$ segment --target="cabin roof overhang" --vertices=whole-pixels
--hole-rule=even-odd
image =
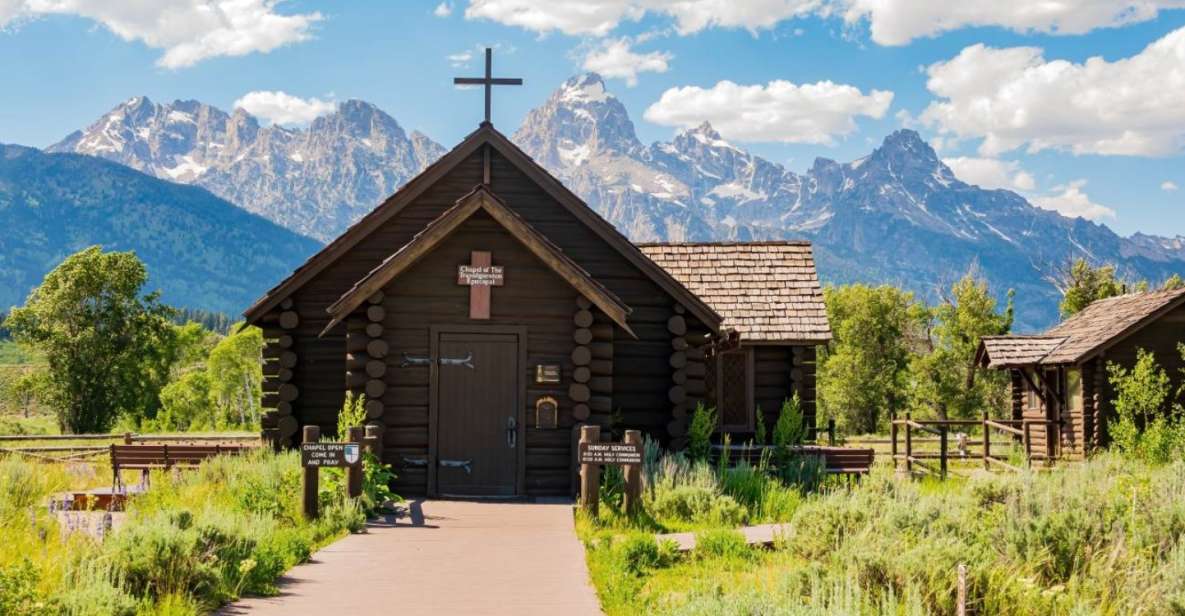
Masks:
[[[978,364],[985,367],[1002,369],[1041,366],[1062,366],[1079,365],[1105,354],[1108,350],[1172,311],[1185,305],[1185,288],[1123,295],[1095,301],[1081,311],[1040,335],[985,336],[981,341],[976,358]]]
[[[256,324],[262,317],[340,258],[384,223],[392,218],[471,155],[488,144],[530,178],[548,194],[674,299],[684,306],[716,335],[721,332],[722,317],[702,300],[649,258],[614,227],[590,208],[579,198],[491,125],[484,122],[479,128],[372,211],[357,222],[298,268],[286,279],[269,291],[243,313],[248,324]]]
[[[468,220],[479,212],[484,212],[504,228],[527,249],[631,336],[636,337],[626,321],[631,309],[615,295],[564,254],[561,250],[512,210],[486,187],[479,186],[459,200],[413,238],[360,280],[327,309],[332,319],[322,334],[330,331],[369,298],[424,257]]]

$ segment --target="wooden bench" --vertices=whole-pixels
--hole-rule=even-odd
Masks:
[[[142,483],[147,487],[149,471],[153,470],[177,468],[193,468],[210,458],[220,455],[229,455],[238,454],[252,448],[247,446],[215,444],[211,445],[162,445],[142,444],[124,445],[112,444],[110,448],[111,462],[113,473],[113,489],[117,490],[122,487],[120,472],[124,470],[142,470]]]
[[[821,455],[824,459],[826,473],[831,474],[858,476],[869,474],[875,458],[875,451],[870,448],[857,448],[826,446],[806,446],[801,448],[802,452],[811,455]]]

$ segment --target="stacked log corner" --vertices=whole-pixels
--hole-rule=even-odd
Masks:
[[[381,433],[387,428],[384,419],[386,409],[383,399],[387,386],[385,378],[388,368],[389,347],[384,337],[384,320],[386,315],[383,306],[384,294],[379,290],[361,307],[346,320],[346,344],[347,348],[346,375],[346,386],[356,399],[365,396],[366,427]]]
[[[705,360],[710,334],[688,315],[683,305],[674,305],[672,316],[668,319],[667,329],[670,334],[671,348],[669,362],[671,369],[671,385],[668,391],[668,399],[671,405],[671,417],[667,425],[671,448],[680,449],[686,446],[689,417],[699,403],[706,403],[707,375]]]
[[[298,362],[295,341],[295,330],[301,321],[291,299],[284,299],[278,309],[264,316],[261,321],[265,344],[263,351],[263,394],[261,404],[264,411],[262,419],[262,438],[277,449],[292,446],[299,428],[299,423],[295,415],[295,410],[300,391],[293,381]]]
[[[613,410],[613,354],[614,324],[602,313],[595,310],[586,298],[578,297],[574,315],[573,350],[571,356],[573,366],[572,379],[568,392],[573,405],[572,417],[578,424],[588,423],[606,427],[610,424]]]

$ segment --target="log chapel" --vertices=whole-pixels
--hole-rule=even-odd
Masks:
[[[606,434],[636,428],[671,447],[684,445],[690,412],[701,402],[718,409],[721,430],[740,440],[753,433],[758,408],[771,428],[783,401],[798,392],[810,426],[815,418],[815,348],[831,338],[809,242],[632,243],[488,122],[488,87],[508,80],[491,80],[486,65],[487,106],[487,122],[275,286],[245,312],[246,320],[265,332],[264,435],[280,446],[292,446],[302,425],[316,425],[331,435],[347,392],[364,397],[368,424],[382,432],[382,457],[399,475],[394,488],[402,494],[481,497],[571,495],[576,486],[574,437],[583,423],[598,423]]]

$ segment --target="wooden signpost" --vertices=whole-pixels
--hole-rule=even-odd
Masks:
[[[581,427],[580,438],[578,446],[578,460],[581,480],[580,503],[582,508],[594,515],[597,514],[601,471],[599,466],[606,465],[622,466],[625,478],[624,509],[628,512],[635,512],[640,505],[641,489],[641,468],[644,450],[640,430],[626,430],[622,443],[600,442],[600,426],[586,425]]]
[[[317,426],[304,426],[300,450],[301,464],[304,470],[302,481],[303,511],[306,518],[311,519],[318,517],[319,469],[323,467],[338,467],[347,469],[347,495],[354,499],[362,495],[362,458],[364,431],[361,427],[350,428],[348,436],[350,442],[319,442],[321,429]]]

